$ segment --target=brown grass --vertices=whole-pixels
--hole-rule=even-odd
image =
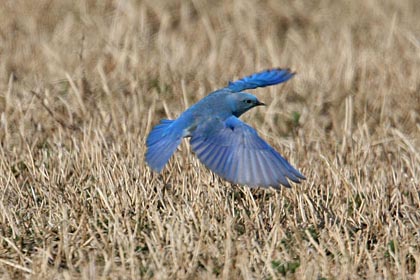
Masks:
[[[420,279],[420,20],[419,0],[295,1],[122,1],[18,0],[3,2],[0,11],[0,278],[67,279],[117,278],[190,279],[284,278],[301,279]],[[299,74],[285,85],[252,91],[269,107],[252,110],[243,117],[309,179],[291,189],[250,189],[226,183],[202,166],[185,142],[161,175],[152,173],[144,164],[145,136],[160,118],[177,116],[188,106],[233,79],[275,66],[290,67]]]

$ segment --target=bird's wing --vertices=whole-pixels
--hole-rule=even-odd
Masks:
[[[193,132],[190,142],[193,150],[201,161],[210,169],[220,176],[231,182],[250,186],[273,187],[278,187],[282,185],[290,187],[288,180],[298,183],[305,178],[301,173],[294,168],[276,151],[261,138],[254,129],[237,118],[233,116],[224,121],[214,118],[201,125]]]
[[[256,73],[233,82],[229,82],[229,84],[226,88],[233,92],[239,92],[244,90],[257,88],[260,87],[264,87],[278,84],[286,81],[293,77],[295,73],[290,71],[290,69],[275,68],[275,69],[266,70],[261,72]]]

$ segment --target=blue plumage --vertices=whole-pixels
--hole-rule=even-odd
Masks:
[[[227,88],[234,92],[238,92],[249,89],[254,89],[258,87],[264,87],[278,84],[286,81],[293,77],[296,74],[287,69],[282,69],[276,68],[278,69],[272,69],[260,72],[243,78],[234,82],[230,82]]]
[[[259,137],[255,130],[232,115],[224,121],[218,119],[214,119],[205,125],[198,128],[193,133],[190,141],[192,149],[203,163],[212,171],[229,181],[250,186],[277,186],[281,184],[285,186],[290,187],[286,177],[296,182],[305,178],[295,169],[277,152],[263,140]],[[209,126],[213,132],[209,133]],[[219,128],[214,131],[214,127]]]
[[[149,165],[155,170],[161,172],[164,166],[173,154],[180,143],[182,138],[181,134],[179,133],[171,126],[174,122],[173,120],[161,120],[160,124],[154,127],[150,133],[147,139],[146,144],[148,148],[146,155],[146,160]]]
[[[147,148],[146,161],[151,168],[160,172],[180,143],[183,137],[191,137],[190,142],[192,149],[201,161],[211,170],[220,176],[231,182],[250,186],[275,187],[283,186],[290,187],[289,180],[297,183],[306,178],[293,167],[276,151],[262,139],[254,129],[240,120],[239,116],[254,107],[264,105],[254,95],[242,92],[242,90],[268,86],[284,82],[295,75],[287,69],[273,69],[257,73],[234,82],[230,82],[228,87],[213,92],[189,108],[175,120],[164,120],[151,131],[146,142]]]

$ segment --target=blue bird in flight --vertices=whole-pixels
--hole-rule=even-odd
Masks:
[[[242,114],[254,107],[266,104],[259,101],[256,96],[242,91],[284,83],[295,75],[288,69],[277,68],[256,73],[233,82],[229,82],[228,86],[213,92],[186,110],[175,120],[161,120],[159,124],[154,127],[148,136],[146,141],[147,151],[145,156],[147,164],[155,171],[160,172],[178,147],[183,137],[190,137],[190,144],[193,151],[198,157],[202,163],[215,173],[230,182],[253,187],[273,187],[277,188],[281,186],[291,187],[288,180],[298,183],[306,178],[273,148],[262,139],[252,127],[243,122],[239,118]]]

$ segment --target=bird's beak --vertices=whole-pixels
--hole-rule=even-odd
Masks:
[[[259,102],[255,105],[258,106],[266,106],[266,104],[262,102],[258,101]]]

